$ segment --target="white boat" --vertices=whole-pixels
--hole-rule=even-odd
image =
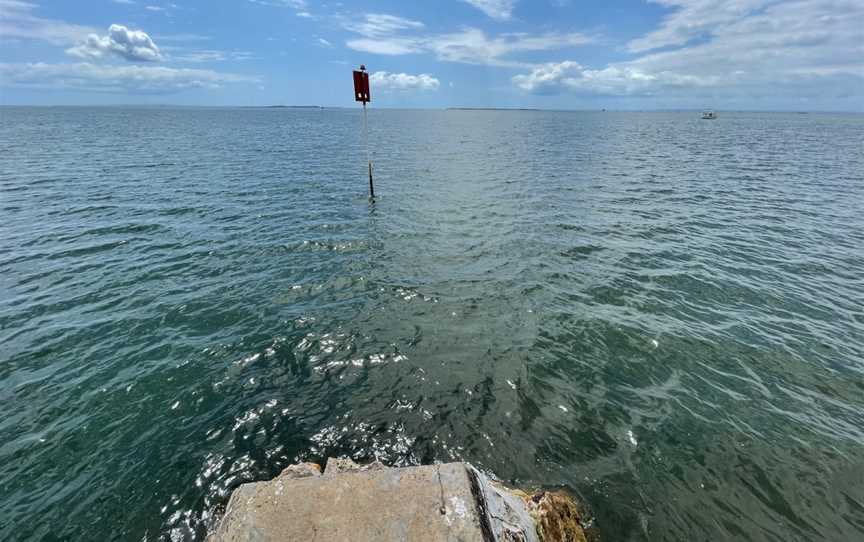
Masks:
[[[717,114],[712,110],[704,110],[701,117],[703,119],[712,120],[717,118]]]

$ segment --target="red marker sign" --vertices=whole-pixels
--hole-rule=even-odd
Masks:
[[[368,74],[365,70],[365,66],[361,65],[360,70],[354,70],[353,73],[355,101],[366,103],[371,101],[371,97],[369,83],[369,78]]]

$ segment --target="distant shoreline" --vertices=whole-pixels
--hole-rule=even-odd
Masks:
[[[314,105],[268,105],[264,106],[242,106],[240,107],[253,108],[271,108],[280,108],[303,109],[324,109],[324,106]]]
[[[449,107],[445,110],[462,111],[543,111],[542,109],[536,108],[509,108],[487,107]]]

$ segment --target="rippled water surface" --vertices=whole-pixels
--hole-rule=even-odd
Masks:
[[[567,485],[587,499],[604,540],[852,540],[864,538],[864,116],[722,113],[717,121],[701,121],[695,113],[589,113],[372,110],[370,117],[379,199],[368,202],[358,110],[2,108],[0,123],[0,540],[200,540],[235,486],[270,477],[292,462],[340,455],[401,465],[463,459],[518,485]]]

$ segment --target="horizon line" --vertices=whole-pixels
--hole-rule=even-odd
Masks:
[[[391,110],[444,111],[501,111],[524,112],[623,112],[634,113],[667,112],[698,112],[710,109],[718,112],[765,113],[841,113],[864,114],[864,110],[818,109],[811,110],[801,109],[725,109],[713,107],[697,108],[554,108],[478,106],[403,107],[388,106],[370,107],[370,109]],[[269,105],[227,104],[217,105],[213,104],[197,105],[164,103],[160,104],[131,103],[126,104],[0,104],[0,108],[28,107],[37,108],[152,108],[226,109],[231,108],[258,109],[337,109],[354,110],[354,106],[336,105],[270,104]]]

